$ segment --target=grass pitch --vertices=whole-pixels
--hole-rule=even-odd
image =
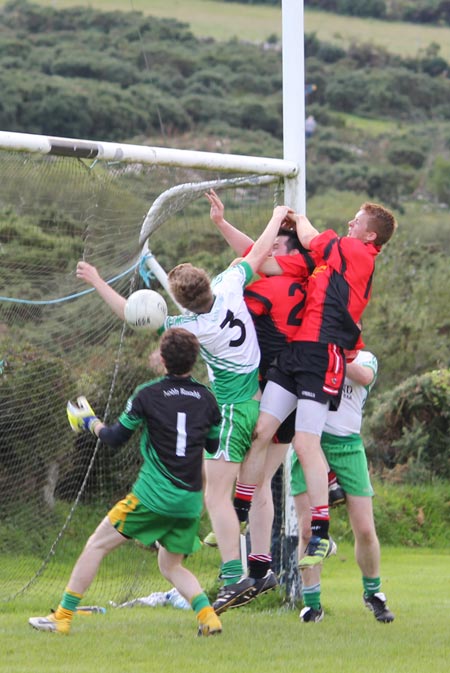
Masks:
[[[383,587],[396,618],[392,624],[379,624],[362,604],[360,575],[354,560],[352,547],[346,542],[339,547],[337,557],[327,561],[323,574],[322,594],[326,617],[320,624],[301,624],[298,618],[298,611],[277,606],[274,595],[268,595],[248,606],[223,614],[223,635],[213,638],[197,638],[194,613],[168,607],[156,608],[108,609],[106,615],[76,617],[70,637],[38,632],[28,627],[27,620],[30,615],[46,614],[49,608],[45,600],[23,598],[11,604],[4,604],[0,613],[1,673],[147,673],[151,672],[168,673],[210,671],[225,673],[256,670],[273,673],[308,671],[317,667],[337,673],[421,673],[428,670],[437,673],[447,673],[450,650],[448,639],[448,617],[450,602],[448,595],[449,565],[449,550],[436,550],[386,548],[382,550]]]

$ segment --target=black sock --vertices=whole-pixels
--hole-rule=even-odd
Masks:
[[[329,520],[317,519],[313,519],[311,525],[312,536],[317,536],[321,538],[329,538]]]
[[[251,501],[244,500],[236,496],[233,501],[233,505],[236,512],[238,518],[240,522],[247,522],[248,518],[249,510],[251,505]]]
[[[255,559],[252,559],[250,554],[248,561],[249,576],[254,579],[260,579],[264,577],[270,569],[271,565],[270,561],[263,561]]]

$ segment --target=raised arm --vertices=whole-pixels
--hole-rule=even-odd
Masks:
[[[254,240],[234,227],[234,226],[224,219],[224,205],[214,190],[211,190],[204,194],[210,204],[210,217],[229,245],[238,256],[242,256],[249,246],[253,244]]]
[[[275,239],[282,224],[286,219],[290,219],[294,213],[288,206],[278,206],[274,208],[272,216],[265,229],[255,243],[250,251],[244,259],[250,264],[254,272],[258,271],[265,261],[270,253]]]
[[[295,214],[295,216],[297,235],[300,241],[304,248],[310,249],[310,243],[313,238],[319,234],[319,231],[313,226],[305,215]]]
[[[127,300],[119,294],[103,280],[94,266],[81,260],[77,265],[76,272],[76,277],[83,280],[87,283],[93,286],[100,296],[110,307],[113,311],[121,320],[125,320],[124,309]]]

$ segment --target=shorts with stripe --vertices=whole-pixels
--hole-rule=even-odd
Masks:
[[[252,399],[245,402],[241,402],[236,404],[224,404],[220,405],[220,409],[222,416],[222,421],[220,429],[219,448],[215,454],[205,454],[206,460],[213,460],[222,457],[229,462],[242,463],[251,445],[253,432],[259,415],[259,401]]]
[[[337,480],[348,495],[373,497],[374,492],[371,484],[366,455],[361,435],[351,435],[343,437],[323,433],[321,439],[321,445],[329,465],[336,474]],[[291,475],[291,495],[296,495],[306,492],[306,484],[302,468],[295,453],[292,458]]]
[[[267,379],[273,381],[296,395],[298,399],[306,399],[324,404],[329,402],[331,409],[337,409],[340,401],[345,373],[345,360],[342,349],[336,345],[316,342],[292,342],[281,352],[275,363],[267,372]]]
[[[125,537],[138,540],[147,547],[157,541],[168,551],[177,554],[189,554],[200,549],[201,545],[198,535],[200,517],[190,518],[181,518],[177,516],[167,516],[153,512],[143,505],[134,494],[130,493],[109,510],[107,517],[115,529]]]

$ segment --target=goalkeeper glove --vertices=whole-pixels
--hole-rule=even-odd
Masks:
[[[80,396],[75,403],[68,401],[66,409],[69,422],[71,427],[74,432],[79,433],[85,430],[89,431],[94,434],[94,428],[97,423],[101,422],[84,396]]]

